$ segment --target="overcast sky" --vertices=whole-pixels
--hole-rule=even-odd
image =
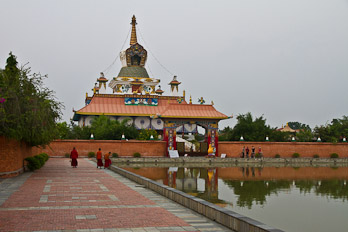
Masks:
[[[0,9],[0,67],[4,67],[10,50],[16,55],[20,64],[24,64],[28,62],[33,71],[49,75],[45,85],[55,91],[57,99],[65,105],[63,112],[63,120],[68,121],[73,116],[72,109],[78,110],[83,107],[86,92],[92,94],[91,90],[100,72],[104,71],[109,80],[118,75],[121,65],[119,59],[107,70],[117,57],[131,29],[130,21],[133,14],[137,17],[138,40],[148,51],[147,69],[151,77],[161,79],[161,88],[169,94],[169,83],[175,74],[182,83],[179,87],[179,91],[186,90],[187,97],[191,95],[196,104],[199,97],[204,97],[207,103],[214,101],[216,109],[228,115],[236,115],[250,112],[255,116],[264,116],[272,127],[279,127],[289,121],[297,121],[314,126],[321,125],[348,114],[347,90],[348,86],[348,0],[237,0],[195,1],[187,0],[165,1],[107,1],[103,0],[89,1],[85,0],[75,1],[51,0],[35,1],[1,0]],[[235,118],[220,122],[220,127],[232,126],[237,122]],[[129,36],[123,49],[129,47]]]

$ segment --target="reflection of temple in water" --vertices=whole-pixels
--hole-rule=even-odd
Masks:
[[[224,201],[218,199],[218,168],[169,168],[165,179],[163,183],[169,186],[189,194],[219,205],[224,206],[226,205]],[[204,179],[200,183],[204,183],[204,191],[199,190],[199,179]]]

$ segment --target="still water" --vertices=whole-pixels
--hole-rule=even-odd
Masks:
[[[223,167],[215,168],[163,167],[121,167],[127,170],[203,199],[262,222],[273,227],[292,232],[326,231],[348,231],[348,167]]]

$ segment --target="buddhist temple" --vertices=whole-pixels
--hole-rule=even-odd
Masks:
[[[299,129],[296,130],[291,128],[288,124],[287,122],[286,125],[287,126],[282,126],[281,128],[277,129],[278,131],[285,132],[296,133],[300,131]]]
[[[229,117],[215,109],[213,104],[204,104],[205,102],[202,97],[198,104],[193,104],[191,97],[188,103],[186,100],[185,91],[180,92],[179,88],[181,83],[175,75],[169,84],[169,93],[165,95],[165,91],[160,87],[160,79],[153,78],[149,75],[145,67],[147,59],[147,52],[145,48],[138,43],[136,29],[137,22],[134,15],[131,22],[132,28],[129,48],[120,53],[120,58],[122,66],[117,76],[112,78],[110,81],[101,73],[93,89],[93,95],[89,97],[86,93],[85,106],[74,112],[73,120],[78,122],[78,126],[89,126],[95,116],[105,115],[113,119],[122,121],[127,118],[137,129],[152,129],[156,130],[163,140],[167,141],[168,150],[178,149],[176,141],[176,133],[180,134],[197,133],[197,126],[202,126],[205,130],[205,145],[201,149],[204,154],[210,144],[217,153],[218,146],[218,122]],[[106,86],[112,89],[112,93],[106,94]]]

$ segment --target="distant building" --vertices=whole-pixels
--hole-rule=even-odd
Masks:
[[[105,115],[114,120],[123,120],[127,118],[138,129],[154,129],[167,141],[168,149],[176,149],[176,133],[197,133],[197,125],[202,126],[206,131],[206,141],[207,145],[211,144],[217,151],[218,125],[218,121],[229,118],[225,114],[221,113],[214,108],[212,104],[204,104],[203,97],[199,104],[193,104],[191,98],[187,103],[184,90],[182,96],[179,91],[180,83],[175,75],[169,84],[170,90],[168,95],[163,95],[164,92],[159,84],[161,80],[150,77],[145,67],[147,56],[147,52],[142,45],[138,44],[136,32],[136,19],[134,15],[131,22],[132,28],[130,42],[130,47],[120,53],[120,58],[122,67],[118,75],[111,80],[108,85],[114,92],[111,94],[106,94],[106,84],[108,81],[102,72],[95,84],[92,97],[86,94],[85,107],[74,112],[73,120],[78,122],[78,126],[89,126],[93,118],[100,115]]]
[[[280,128],[276,130],[283,132],[287,132],[296,133],[300,131],[300,129],[296,129],[296,130],[291,128],[288,124],[287,122],[285,127],[283,126]]]

